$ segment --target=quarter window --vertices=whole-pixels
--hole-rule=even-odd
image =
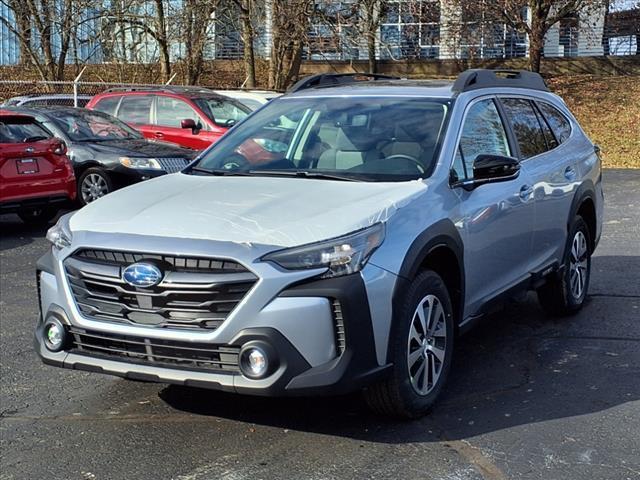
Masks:
[[[122,97],[120,96],[108,96],[110,97],[105,97],[99,100],[96,104],[94,108],[96,110],[106,113],[110,115],[115,115],[116,109]]]
[[[511,122],[512,126],[520,147],[520,151],[523,158],[529,158],[547,151],[547,147],[543,131],[531,101],[524,99],[509,98],[501,100]]]
[[[562,143],[568,139],[571,133],[571,127],[570,123],[564,115],[557,109],[551,105],[545,102],[538,102],[537,104],[552,130],[559,143]]]
[[[487,99],[478,102],[471,106],[466,116],[453,168],[457,180],[473,179],[473,164],[477,157],[483,154],[507,156],[511,156],[510,150],[506,133],[503,123],[493,100]]]
[[[150,110],[152,102],[152,97],[150,96],[133,95],[123,97],[118,113],[118,118],[128,123],[139,124],[150,124]]]

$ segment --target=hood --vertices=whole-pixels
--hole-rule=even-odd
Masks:
[[[150,141],[143,139],[113,140],[99,142],[75,142],[75,146],[91,150],[96,153],[102,155],[123,156],[153,158],[156,157],[171,157],[194,158],[197,153],[192,150],[170,144]]]
[[[388,219],[411,198],[425,192],[428,187],[423,181],[386,183],[332,181],[300,178],[196,176],[178,173],[161,177],[129,187],[106,196],[78,211],[70,220],[71,231],[86,231],[200,239],[288,247],[305,244],[340,236]]]

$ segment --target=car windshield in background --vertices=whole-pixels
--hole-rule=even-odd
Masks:
[[[8,120],[0,119],[0,143],[21,143],[32,142],[46,139],[51,137],[51,134],[39,125],[27,119],[23,120],[22,119]]]
[[[250,112],[249,108],[236,102],[227,101],[218,97],[208,98],[200,97],[193,100],[199,107],[203,111],[218,125],[228,127],[232,126],[247,117]]]
[[[80,142],[103,141],[129,139],[138,139],[143,138],[140,134],[122,122],[115,118],[99,112],[84,110],[64,110],[59,112],[53,111],[51,117],[58,127],[64,131],[71,141]]]
[[[278,175],[337,178],[349,180],[398,181],[428,177],[432,171],[451,105],[451,100],[397,97],[316,98],[294,98],[275,101],[246,120],[241,128],[233,129],[202,157],[196,166],[196,171],[201,173],[265,175]]]

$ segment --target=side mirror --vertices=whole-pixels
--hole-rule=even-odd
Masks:
[[[484,181],[499,180],[508,180],[518,175],[520,167],[518,160],[511,157],[496,155],[478,155],[473,164],[474,180]]]
[[[520,165],[517,159],[510,157],[498,155],[489,155],[481,154],[476,157],[473,164],[473,178],[455,183],[452,186],[460,186],[469,191],[487,183],[492,183],[512,180],[518,177],[520,169]]]
[[[194,135],[198,134],[201,128],[201,126],[193,119],[185,119],[181,120],[181,128],[184,129],[191,129]]]

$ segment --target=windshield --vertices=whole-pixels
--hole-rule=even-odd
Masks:
[[[197,171],[230,174],[272,175],[280,172],[287,175],[339,177],[345,179],[377,181],[399,181],[430,176],[433,169],[440,141],[451,104],[449,100],[422,98],[390,97],[324,98],[316,97],[275,100],[246,120],[241,126],[232,130],[203,155],[195,167]]]
[[[105,141],[111,140],[134,139],[138,139],[143,138],[140,134],[119,120],[109,115],[99,112],[81,109],[76,110],[52,111],[50,115],[53,121],[68,137],[71,141],[78,142]]]
[[[228,127],[232,126],[247,117],[251,110],[247,107],[238,102],[225,100],[218,97],[213,98],[198,98],[192,99],[205,114],[215,122],[218,126]]]

